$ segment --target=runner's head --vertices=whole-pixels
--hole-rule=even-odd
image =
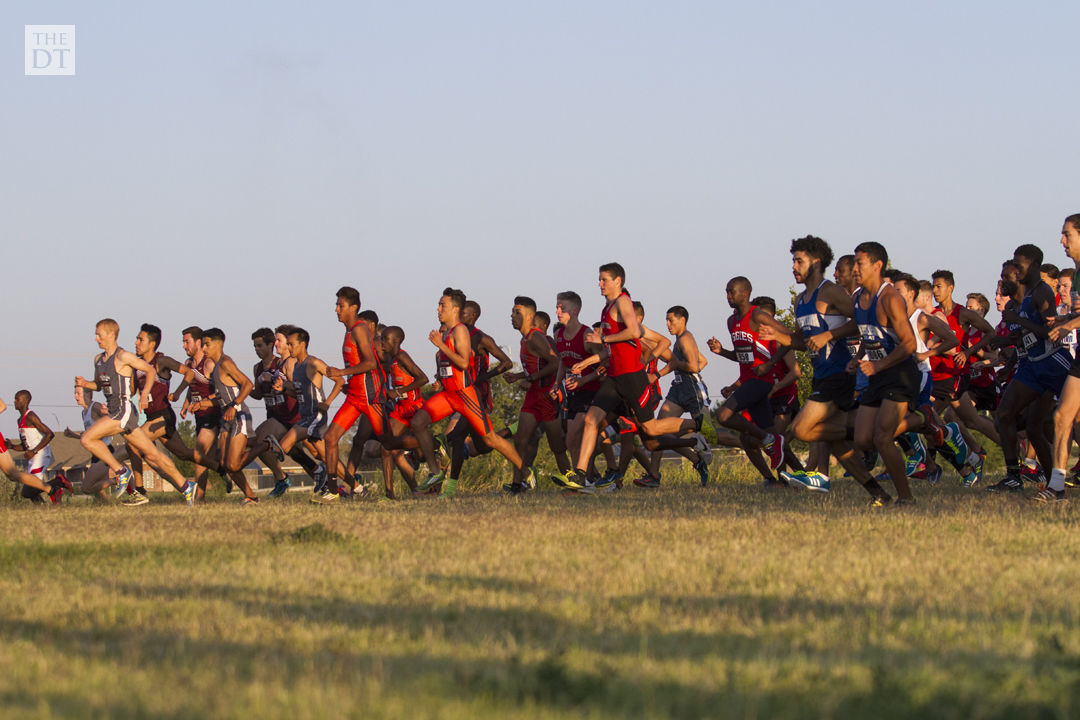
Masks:
[[[306,357],[308,344],[310,339],[308,332],[302,328],[291,326],[282,326],[286,328],[287,348],[291,356],[301,360]]]
[[[1003,312],[1009,303],[1018,291],[1018,285],[1013,280],[999,280],[995,296],[995,304],[998,311]]]
[[[14,397],[14,404],[16,409],[20,414],[25,413],[29,406],[32,399],[31,393],[25,389],[17,391]]]
[[[204,350],[209,357],[215,361],[219,360],[223,352],[223,345],[225,341],[225,333],[217,327],[206,329],[203,333],[202,341]]]
[[[1063,223],[1061,242],[1067,256],[1075,262],[1080,262],[1080,214],[1074,214],[1067,217]]]
[[[403,329],[398,326],[391,326],[386,328],[382,334],[382,342],[387,353],[392,356],[397,354],[404,340],[405,336]]]
[[[614,262],[604,264],[599,267],[599,285],[602,295],[609,300],[619,296],[625,289],[625,271],[621,264]]]
[[[752,291],[752,286],[750,282],[746,277],[741,276],[737,276],[728,281],[726,288],[726,297],[728,305],[734,309],[740,308],[748,304]]]
[[[900,276],[904,274],[902,271],[896,268],[886,268],[882,273],[883,279],[893,284]]]
[[[1019,269],[1020,278],[1021,282],[1028,281],[1024,284],[1033,284],[1039,277],[1039,272],[1044,258],[1042,250],[1033,244],[1025,244],[1016,248],[1014,252],[1013,260]]]
[[[1015,283],[1019,283],[1020,275],[1020,267],[1015,261],[1010,258],[1003,262],[1000,277],[1003,280],[1009,280]]]
[[[632,305],[635,311],[635,314],[639,323],[643,322],[644,316],[644,311],[643,304],[638,301],[633,301]]]
[[[379,317],[375,311],[369,309],[359,312],[356,317],[358,321],[362,322],[371,331],[373,338],[376,334],[376,331],[379,324]]]
[[[194,357],[202,347],[203,330],[197,326],[191,326],[182,330],[182,346],[185,352],[188,357]]]
[[[819,273],[823,276],[825,270],[832,263],[833,253],[827,242],[816,236],[809,235],[791,241],[792,268],[796,283],[805,284],[812,278],[816,278]]]
[[[932,284],[928,281],[920,279],[918,293],[916,299],[916,306],[925,312],[930,313],[934,312],[933,299],[933,291]]]
[[[868,241],[859,244],[855,249],[854,277],[857,283],[867,288],[872,288],[876,290],[881,281],[882,273],[888,266],[889,261],[887,251],[880,243]]]
[[[534,300],[526,296],[517,296],[514,300],[511,313],[511,322],[515,330],[520,330],[524,327],[532,327],[533,319],[536,313],[536,304]]]
[[[280,357],[284,359],[290,357],[290,352],[288,348],[287,339],[289,332],[293,326],[289,324],[283,324],[274,329],[274,348]]]
[[[1049,263],[1043,263],[1040,268],[1040,279],[1050,285],[1057,292],[1057,283],[1060,272],[1057,266]]]
[[[932,274],[934,300],[940,305],[946,301],[951,299],[955,285],[954,275],[951,271],[943,269],[939,269]]]
[[[466,302],[465,294],[460,290],[446,287],[441,295],[437,311],[439,321],[449,327],[460,321],[460,316]]]
[[[119,326],[117,322],[109,317],[98,321],[95,327],[95,338],[99,346],[103,349],[111,343],[116,344],[119,331]]]
[[[1075,272],[1074,268],[1065,268],[1060,271],[1058,279],[1058,292],[1060,297],[1064,300],[1071,294]]]
[[[774,299],[768,296],[759,296],[754,298],[750,301],[751,305],[756,306],[764,310],[771,315],[775,317],[776,309],[776,304]]]
[[[837,261],[834,271],[834,282],[848,290],[850,292],[854,290],[856,285],[853,274],[854,270],[855,255],[842,255]]]
[[[920,292],[920,283],[916,278],[909,274],[901,273],[894,282],[894,285],[905,302],[909,316],[917,308],[916,300]]]
[[[351,324],[355,319],[356,315],[359,311],[361,302],[358,291],[350,286],[343,286],[337,291],[336,296],[335,312],[338,320],[344,324]]]
[[[549,314],[545,311],[538,310],[534,316],[534,324],[540,331],[546,334],[551,323]]]
[[[481,309],[480,304],[472,300],[466,300],[459,320],[470,327],[474,327],[481,314]]]
[[[161,329],[153,324],[145,323],[140,326],[140,331],[136,337],[135,342],[135,352],[140,355],[156,351],[161,339]]]
[[[981,293],[971,293],[966,296],[966,305],[967,309],[977,312],[983,317],[988,313],[990,307],[988,299]]]
[[[273,357],[274,347],[274,333],[269,327],[263,327],[258,329],[251,334],[252,343],[257,356],[264,361]]]
[[[666,323],[669,334],[675,336],[679,336],[685,331],[689,315],[687,309],[679,304],[668,309],[666,316]]]
[[[565,326],[573,318],[577,318],[580,312],[582,305],[581,297],[575,291],[565,291],[557,294],[556,313],[556,317],[557,321]]]

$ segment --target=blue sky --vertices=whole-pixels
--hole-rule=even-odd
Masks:
[[[70,379],[90,365],[95,320],[115,316],[128,348],[140,322],[153,321],[165,330],[164,352],[180,355],[179,330],[189,324],[221,326],[229,336],[226,348],[244,367],[255,361],[247,337],[258,326],[294,321],[312,332],[312,352],[335,362],[342,333],[331,311],[337,286],[355,285],[365,305],[406,330],[406,347],[429,368],[435,304],[444,285],[461,287],[485,308],[480,325],[504,345],[518,346],[508,318],[514,294],[529,294],[550,312],[557,291],[574,288],[586,298],[585,319],[599,316],[596,267],[612,259],[627,266],[629,290],[647,306],[646,323],[663,331],[663,310],[677,302],[691,309],[691,328],[702,339],[725,329],[724,283],[733,275],[748,275],[757,290],[785,300],[791,281],[788,242],[809,232],[829,239],[838,255],[871,238],[887,245],[896,265],[924,277],[940,266],[956,272],[958,297],[975,290],[991,295],[1000,261],[1019,243],[1036,242],[1058,264],[1066,260],[1057,244],[1062,218],[1080,209],[1075,178],[1075,29],[1080,9],[1071,4],[914,3],[885,7],[870,3],[563,2],[233,3],[16,2],[1,6],[0,137],[8,345],[0,364],[0,398],[24,386],[64,424],[75,424]],[[77,76],[23,76],[23,24],[76,24]],[[734,377],[734,365],[716,357],[705,373],[713,394]],[[14,430],[13,410],[0,429]]]

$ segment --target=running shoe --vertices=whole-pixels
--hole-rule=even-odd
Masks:
[[[893,501],[891,496],[886,495],[882,496],[873,496],[868,503],[868,508],[884,508],[892,504]]]
[[[597,490],[607,492],[609,487],[615,486],[615,474],[610,472],[594,481],[591,486]]]
[[[330,491],[330,490],[324,487],[321,492],[313,494],[310,500],[311,503],[316,504],[323,504],[327,505],[336,503],[340,499],[338,494]]]
[[[585,474],[575,469],[572,469],[561,475],[553,474],[548,477],[557,485],[564,488],[572,490],[583,490],[587,485],[587,479]]]
[[[932,471],[927,471],[925,474],[925,478],[930,484],[935,485],[940,481],[943,474],[943,469],[939,466]]]
[[[447,466],[450,464],[451,460],[450,456],[447,451],[443,439],[440,437],[435,437],[435,450],[439,460],[443,466]]]
[[[926,449],[921,437],[917,433],[908,432],[907,438],[912,450],[906,459],[906,474],[910,477],[920,469],[919,465],[924,465],[925,461]]]
[[[1046,487],[1031,497],[1031,501],[1047,504],[1054,504],[1067,502],[1064,490],[1056,491]]]
[[[418,485],[418,490],[424,491],[431,490],[435,488],[442,483],[445,477],[445,472],[441,470],[435,473],[429,473],[427,477]]]
[[[267,442],[269,446],[269,450],[273,453],[279,462],[284,462],[285,458],[285,453],[277,437],[273,435],[267,435]]]
[[[968,455],[968,448],[957,423],[951,422],[946,425],[947,431],[945,441],[945,447],[954,454],[957,463],[961,463],[965,462]]]
[[[1066,477],[1065,482],[1066,487],[1073,488],[1080,487],[1080,472],[1072,474]]]
[[[150,503],[149,498],[141,493],[135,493],[124,500],[120,503],[126,507],[135,507]]]
[[[633,483],[639,487],[655,489],[661,487],[661,478],[655,477],[648,475],[646,475],[639,478],[634,479]]]
[[[815,492],[828,493],[831,488],[831,482],[829,477],[819,472],[785,472],[781,471],[780,476],[794,487],[801,488]]]
[[[113,493],[115,498],[120,498],[126,491],[133,478],[133,473],[126,465],[116,477],[117,486]]]
[[[769,458],[770,469],[775,470],[780,466],[783,460],[784,450],[784,439],[782,435],[778,434],[774,434],[771,442],[764,448]]]
[[[242,507],[248,507],[258,505],[259,501],[258,498],[246,497],[241,502]]]
[[[1026,464],[1021,464],[1021,472],[1020,476],[1023,481],[1035,483],[1038,488],[1045,487],[1047,483],[1045,475],[1042,470],[1037,464],[1033,467]]]
[[[527,474],[523,481],[526,486],[531,490],[536,488],[536,479],[534,469],[531,467],[526,467]]]
[[[1002,480],[995,484],[987,487],[987,491],[991,492],[1000,493],[1010,492],[1017,493],[1021,491],[1023,486],[1023,481],[1017,475],[1007,474]]]
[[[516,496],[528,492],[528,487],[523,483],[508,483],[503,485],[503,489],[507,494]]]
[[[710,469],[709,465],[701,455],[699,458],[693,465],[694,470],[698,473],[702,488],[708,486]]]
[[[705,438],[699,433],[695,433],[694,438],[696,443],[693,448],[694,450],[704,462],[706,466],[711,464],[713,457],[713,453],[711,448]]]
[[[438,497],[445,498],[453,497],[457,493],[458,479],[454,478],[447,478]]]
[[[961,479],[963,487],[968,488],[972,487],[977,484],[980,478],[978,473],[977,473],[972,469],[967,473],[962,475]]]
[[[974,452],[974,456],[976,460],[974,463],[968,463],[970,464],[975,475],[975,483],[982,479],[985,461],[985,456]]]
[[[283,480],[277,482],[272,490],[267,496],[271,498],[277,498],[282,496],[291,488],[291,481],[287,475]]]
[[[320,463],[316,468],[313,478],[314,482],[313,495],[317,495],[325,490],[328,479],[328,472],[325,463]]]
[[[182,493],[185,501],[189,507],[194,505],[196,496],[197,484],[193,481],[188,481],[183,488]]]

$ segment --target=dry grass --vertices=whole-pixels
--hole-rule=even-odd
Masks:
[[[760,490],[740,466],[724,469],[725,482],[705,489],[683,481],[656,493],[630,488],[614,496],[587,497],[541,492],[520,499],[477,494],[451,500],[311,506],[298,496],[246,510],[227,499],[192,511],[171,502],[139,508],[68,506],[57,512],[10,506],[0,513],[0,696],[5,717],[426,718],[587,717],[1074,717],[1080,714],[1080,545],[1075,504],[1050,509],[957,487],[954,477],[935,488],[917,487],[920,505],[909,511],[869,511],[861,491],[844,482],[830,497]]]

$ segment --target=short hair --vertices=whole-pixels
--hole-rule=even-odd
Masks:
[[[676,305],[668,309],[667,313],[683,319],[688,321],[689,315],[688,310],[684,307],[680,305]]]
[[[537,311],[534,316],[534,323],[537,325],[542,325],[546,328],[551,326],[551,319],[549,314],[545,311]]]
[[[467,300],[463,305],[462,310],[471,308],[475,310],[477,316],[481,316],[481,307],[479,303],[473,300]]]
[[[974,292],[975,293],[970,293],[966,296],[968,300],[974,300],[978,305],[981,311],[981,314],[985,316],[989,312],[990,306],[989,300],[982,293]]]
[[[1057,266],[1049,263],[1041,265],[1040,269],[1041,273],[1045,273],[1051,278],[1057,280],[1060,274],[1060,271]]]
[[[399,342],[403,342],[405,338],[405,334],[402,328],[398,326],[388,326],[383,332],[383,338],[392,337],[398,338]]]
[[[1001,295],[1010,298],[1016,295],[1019,289],[1019,284],[1011,280],[1003,279],[999,281]]]
[[[887,267],[889,263],[889,259],[888,254],[884,246],[879,243],[872,241],[865,241],[856,246],[855,253],[862,253],[868,256],[872,262],[881,262],[883,267]]]
[[[882,277],[890,282],[895,283],[904,273],[900,270],[896,268],[885,268],[882,273]]]
[[[358,313],[357,318],[364,321],[369,322],[378,326],[379,318],[375,311],[369,309]]]
[[[728,284],[737,288],[742,287],[748,293],[752,292],[752,285],[749,279],[744,276],[737,276],[730,279]]]
[[[358,291],[354,288],[349,286],[343,286],[337,291],[336,296],[338,298],[343,299],[350,305],[360,307],[361,303]]]
[[[557,301],[567,302],[576,306],[579,310],[582,306],[582,300],[579,294],[573,291],[564,291],[557,294]]]
[[[643,304],[639,301],[633,301],[632,305],[637,315],[638,314],[644,316],[644,308]]]
[[[925,280],[919,280],[919,291],[920,293],[924,292],[928,293],[932,293],[932,282]]]
[[[836,262],[836,268],[839,269],[841,265],[848,266],[853,266],[855,261],[855,256],[852,254],[846,254],[839,257]]]
[[[1073,279],[1075,273],[1075,269],[1067,267],[1060,270],[1058,277],[1059,280],[1066,278]]]
[[[261,327],[253,332],[251,335],[252,342],[257,339],[262,339],[267,344],[273,344],[275,333],[268,327]]]
[[[213,327],[215,328],[210,328],[203,331],[203,340],[214,340],[224,342],[226,337],[224,332],[219,328]]]
[[[159,346],[161,338],[162,332],[158,326],[148,323],[143,323],[140,328],[140,331],[146,334],[149,339],[154,343],[155,347]]]
[[[832,263],[833,257],[833,252],[827,242],[816,236],[809,235],[802,238],[795,239],[791,241],[790,251],[793,255],[796,252],[803,252],[811,258],[820,261],[822,271]]]
[[[1037,246],[1029,243],[1018,246],[1014,252],[1014,257],[1017,256],[1023,257],[1031,261],[1031,264],[1041,266],[1044,259],[1043,251]]]
[[[759,296],[751,299],[751,305],[757,306],[767,310],[775,315],[776,311],[776,304],[774,299],[768,296]]]
[[[907,273],[900,273],[893,281],[894,285],[903,285],[917,297],[920,291],[920,282],[913,276]]]
[[[599,273],[606,273],[615,278],[619,279],[621,284],[625,285],[625,271],[622,265],[616,262],[610,262],[601,265],[599,268]]]
[[[107,332],[112,334],[116,338],[119,333],[119,325],[114,319],[108,318],[104,318],[96,323],[95,329],[102,328]]]
[[[1075,229],[1080,230],[1080,214],[1072,214],[1065,219],[1064,223],[1072,225]]]
[[[277,334],[281,334],[287,338],[292,332],[295,326],[291,324],[281,324],[275,328],[274,333]]]
[[[21,389],[15,393],[15,398],[24,397],[26,398],[27,402],[29,402],[32,400],[32,396],[29,390],[25,389]]]
[[[932,273],[931,280],[944,279],[950,286],[955,286],[955,281],[953,273],[949,270],[939,269]]]
[[[514,306],[520,306],[529,310],[534,313],[536,312],[537,308],[535,301],[531,298],[527,296],[516,296],[514,299]]]
[[[463,291],[459,289],[455,289],[448,287],[442,291],[442,296],[449,298],[452,304],[456,306],[459,310],[463,309],[466,302],[466,297]]]
[[[203,330],[198,326],[191,326],[186,328],[182,331],[182,335],[190,335],[192,339],[197,340],[201,340],[204,335]]]
[[[286,337],[296,336],[298,341],[303,343],[306,345],[309,343],[310,337],[308,332],[302,328],[295,326],[289,325],[287,326],[281,326],[288,329]]]

